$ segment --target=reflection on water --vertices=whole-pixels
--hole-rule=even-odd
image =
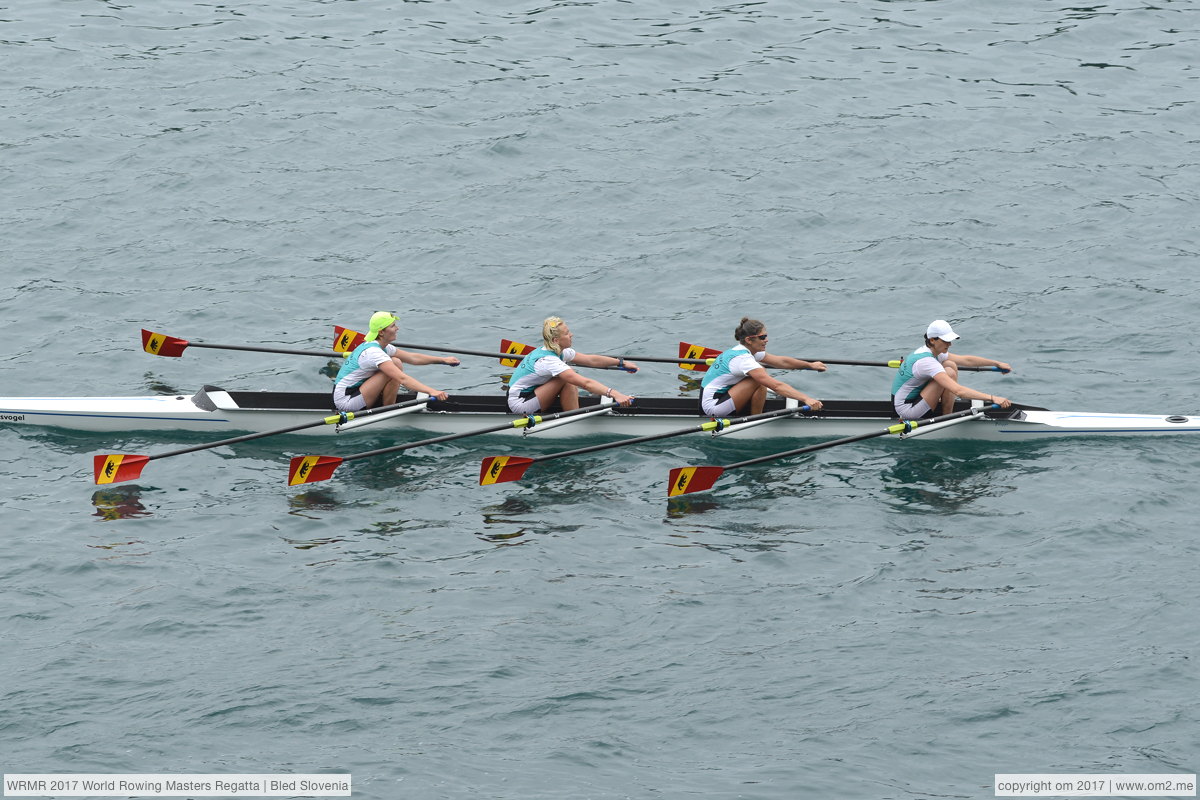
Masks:
[[[676,375],[680,383],[679,390],[679,396],[687,396],[692,393],[698,392],[701,387],[701,378],[694,377],[690,374],[686,373]]]
[[[345,539],[338,537],[328,537],[303,540],[282,537],[284,541],[296,549],[303,550],[313,549],[322,545],[332,544],[345,541]]]
[[[107,488],[94,492],[92,496],[92,503],[96,509],[94,516],[106,521],[142,517],[151,515],[141,501],[142,488],[136,485]]]
[[[302,512],[311,511],[326,511],[335,510],[341,507],[342,503],[333,491],[323,488],[313,488],[306,491],[288,497],[289,514],[300,516],[309,516]]]
[[[324,375],[332,380],[335,379],[342,365],[342,364],[331,360],[325,364],[322,368],[318,370],[318,374]]]
[[[693,514],[701,514],[723,507],[703,494],[692,496],[685,495],[667,499],[667,520],[682,519]]]
[[[185,394],[166,382],[160,377],[151,372],[145,372],[144,379],[147,390],[154,394],[163,395],[174,395]]]
[[[1004,482],[1004,477],[1017,470],[1025,474],[1046,470],[1037,466],[1039,443],[1024,444],[1020,446],[980,442],[930,443],[897,451],[890,465],[880,473],[881,488],[885,496],[898,509],[914,513],[933,511],[960,511],[982,498],[999,497],[1014,491],[1015,487]]]

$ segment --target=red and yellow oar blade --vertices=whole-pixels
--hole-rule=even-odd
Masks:
[[[715,466],[690,466],[671,469],[668,490],[668,497],[673,497],[685,494],[709,490],[724,472],[726,468]]]
[[[516,342],[506,339],[501,339],[501,352],[508,354],[516,356],[513,358],[499,360],[502,366],[514,367],[518,365],[522,357],[536,348],[529,345]]]
[[[94,475],[96,484],[107,484],[137,479],[140,475],[145,464],[151,459],[147,455],[103,454],[94,456]]]
[[[333,348],[334,352],[345,353],[350,352],[363,343],[366,338],[364,333],[334,325],[335,337]]]
[[[690,344],[685,342],[679,342],[679,358],[684,359],[713,359],[720,355],[721,351],[697,345]],[[710,365],[705,364],[687,364],[681,363],[677,366],[684,370],[707,371]]]
[[[292,458],[290,462],[288,485],[297,485],[322,481],[330,479],[338,466],[342,463],[343,459],[338,457],[320,456],[298,456]]]
[[[480,485],[486,485],[519,480],[534,460],[529,458],[514,456],[486,457],[482,462],[479,481]]]
[[[180,357],[189,344],[187,340],[181,339],[142,329],[141,332],[143,347],[145,351],[153,355],[172,357]]]

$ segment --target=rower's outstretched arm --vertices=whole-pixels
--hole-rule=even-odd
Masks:
[[[767,354],[761,363],[769,367],[782,369],[799,370],[805,370],[805,369],[823,372],[827,369],[826,365],[820,361],[809,361],[792,357]]]
[[[439,364],[451,366],[459,366],[460,360],[452,356],[442,356],[398,350],[394,356],[405,363],[413,365],[420,365]]]
[[[1008,363],[993,359],[979,356],[953,353],[948,358],[959,366],[972,367],[995,367],[1006,373],[1012,372],[1013,368]]]
[[[640,369],[633,361],[625,360],[616,357],[581,353],[577,352],[573,363],[582,366],[594,368],[611,368],[618,367],[628,372],[636,372]]]

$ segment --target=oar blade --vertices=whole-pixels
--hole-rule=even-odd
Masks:
[[[672,469],[670,473],[668,489],[668,498],[686,494],[705,491],[711,488],[724,472],[725,468],[717,466],[690,466]]]
[[[479,484],[486,485],[519,480],[534,460],[530,458],[515,456],[486,457],[481,465]]]
[[[94,475],[96,484],[108,484],[137,479],[140,475],[145,464],[150,460],[148,456],[142,455],[110,454],[103,454],[94,456]]]
[[[288,484],[291,486],[328,480],[332,477],[334,472],[344,459],[337,457],[310,455],[293,457],[290,462]]]
[[[507,358],[499,360],[502,366],[514,367],[518,365],[522,357],[535,349],[535,348],[529,345],[505,339],[501,339],[501,349],[502,353],[514,355],[514,358]]]
[[[679,358],[684,359],[713,359],[720,355],[720,351],[705,347],[684,342],[679,342]],[[691,364],[679,363],[679,368],[686,370],[702,371],[707,371],[710,365],[706,364]]]
[[[189,344],[189,341],[142,329],[141,336],[144,350],[153,355],[169,357],[180,357]]]
[[[352,351],[365,341],[365,335],[366,334],[334,325],[335,337],[333,347],[333,351],[341,353],[347,353]]]

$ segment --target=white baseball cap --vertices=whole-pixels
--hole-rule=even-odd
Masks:
[[[944,320],[935,320],[927,327],[926,337],[930,339],[937,338],[949,342],[960,338],[958,334],[954,333],[949,323]]]

